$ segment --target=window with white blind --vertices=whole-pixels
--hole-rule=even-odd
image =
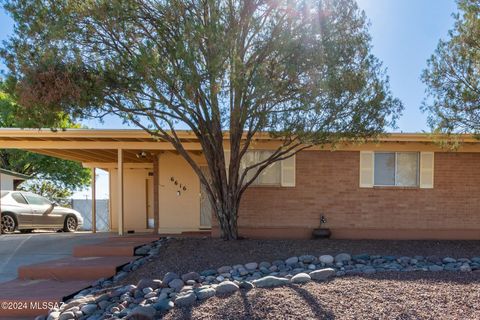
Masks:
[[[295,155],[293,156],[281,161],[277,161],[271,164],[260,173],[255,179],[251,186],[272,186],[295,187]],[[267,159],[269,157],[273,154],[273,151],[263,150],[250,150],[243,157],[240,166],[240,176],[246,168]],[[248,181],[254,176],[258,169],[254,168],[249,171],[244,181]],[[226,151],[227,168],[228,167],[229,153],[230,152]]]
[[[434,152],[386,152],[360,151],[359,185],[363,188],[371,188],[375,186],[392,186],[417,187],[425,189],[430,189],[434,187]]]
[[[263,185],[270,186],[281,185],[281,165],[280,160],[271,164],[261,172],[252,184],[258,186]],[[241,173],[248,167],[265,160],[274,153],[271,151],[248,151],[244,156],[241,162]],[[257,172],[256,168],[249,170],[249,171],[246,177],[245,181],[249,181]]]
[[[375,152],[374,157],[374,186],[395,186],[414,187],[419,185],[419,152]]]

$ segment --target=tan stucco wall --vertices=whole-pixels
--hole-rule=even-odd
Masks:
[[[194,171],[184,159],[176,154],[169,152],[160,154],[159,159],[159,233],[180,233],[186,231],[197,231],[200,227],[200,182]],[[153,168],[130,168],[127,162],[124,171],[124,231],[132,230],[139,232],[152,231],[146,229],[146,180],[149,172],[153,172]],[[111,231],[118,231],[118,187],[117,182],[118,170],[114,168],[109,170],[110,174]],[[199,164],[203,163],[203,158],[195,154],[194,159]],[[179,190],[181,195],[176,195]],[[179,184],[174,183],[175,179]],[[173,176],[174,181],[170,181]],[[184,185],[187,190],[183,190]]]
[[[177,233],[185,231],[194,231],[199,230],[200,224],[200,183],[198,178],[194,171],[184,159],[178,155],[171,153],[162,153],[159,158],[159,194],[159,201],[160,205],[159,230],[160,233]],[[202,159],[198,156],[195,157],[196,162],[201,163]],[[178,182],[177,186],[171,180],[172,176]],[[183,191],[179,185],[186,186],[187,190]],[[180,195],[176,195],[178,190],[180,190]]]
[[[148,173],[153,171],[153,169],[135,168],[127,168],[124,169],[124,228],[125,232],[132,230],[136,232],[142,232],[147,231],[146,224],[146,180],[148,177]],[[118,189],[117,185],[118,173],[118,169],[110,169],[110,198],[112,214],[111,215],[111,231],[118,231]]]

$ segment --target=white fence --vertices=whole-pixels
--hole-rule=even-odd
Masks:
[[[71,199],[71,207],[76,210],[81,214],[84,219],[82,230],[92,230],[92,199]],[[96,201],[96,225],[97,231],[110,231],[109,210],[109,199],[101,199]]]

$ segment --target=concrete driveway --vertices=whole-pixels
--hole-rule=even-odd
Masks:
[[[99,233],[93,234],[89,232],[65,233],[53,233],[40,232],[28,234],[4,234],[0,235],[0,283],[15,279],[17,276],[17,270],[19,266],[27,265],[66,257],[71,255],[73,247],[78,245],[89,244],[100,242],[112,235],[108,233]]]

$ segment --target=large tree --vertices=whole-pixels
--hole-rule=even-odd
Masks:
[[[428,96],[424,103],[423,110],[429,113],[429,122],[433,129],[446,133],[457,132],[467,132],[480,133],[480,0],[458,0],[459,13],[454,14],[455,22],[453,29],[449,31],[448,40],[440,40],[435,52],[428,61],[428,67],[423,71],[422,79],[427,86],[427,92]]]
[[[190,165],[205,185],[224,239],[236,239],[238,212],[241,198],[248,186],[271,164],[312,146],[347,139],[361,139],[374,136],[393,124],[402,109],[401,103],[391,95],[385,71],[376,57],[371,54],[370,38],[364,12],[360,11],[354,0],[235,0],[225,1],[203,0],[120,0],[116,1],[25,0],[4,2],[15,21],[15,34],[8,42],[3,51],[11,71],[19,81],[18,91],[24,105],[35,110],[54,112],[63,111],[76,116],[90,116],[107,112],[116,113],[161,140],[170,142],[176,150]],[[279,141],[279,147],[267,157],[247,165],[242,161],[256,134],[266,132]],[[210,179],[204,175],[178,135],[178,129],[190,129],[199,140],[209,169]]]
[[[46,184],[50,187],[47,190],[51,191],[56,190],[55,192],[43,192],[43,195],[51,197],[71,195],[73,191],[87,187],[90,181],[90,170],[85,168],[79,163],[48,156],[22,150],[10,149],[0,149],[0,167],[6,169],[31,176],[34,181],[24,183],[23,187],[34,192],[40,190],[37,186]],[[17,98],[12,91],[12,80],[11,78],[3,82],[0,81],[0,128],[35,127],[37,122],[30,115],[29,111],[17,103]],[[43,124],[59,128],[70,128],[79,126],[70,121],[68,115],[60,113],[50,116],[49,120],[43,119]]]

